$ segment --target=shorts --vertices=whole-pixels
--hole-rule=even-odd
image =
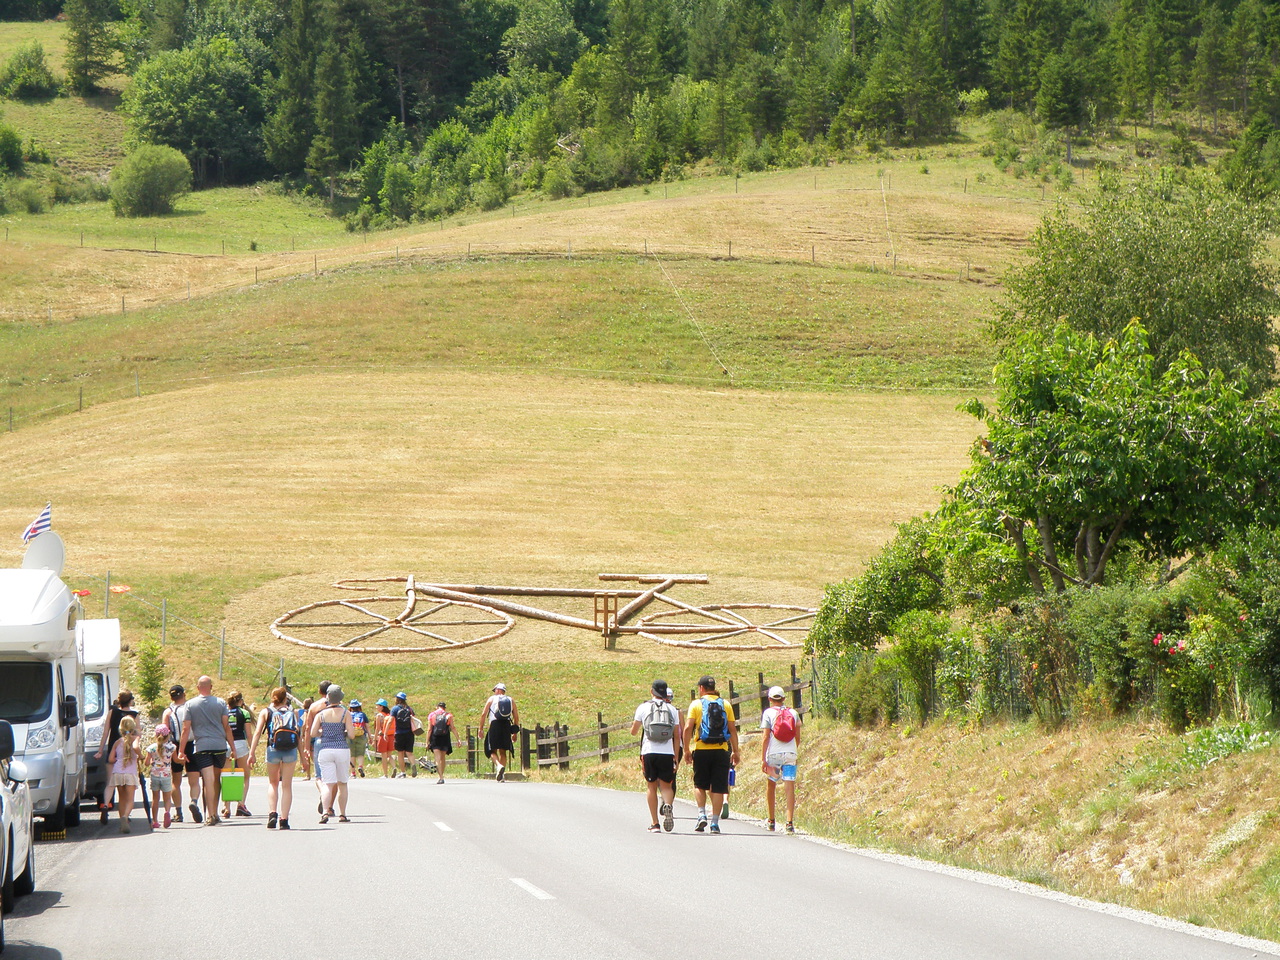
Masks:
[[[394,739],[394,750],[398,752],[412,752],[414,749],[414,735],[412,732],[404,733],[396,732]]]
[[[727,794],[729,785],[730,753],[729,749],[697,749],[692,752],[693,760],[693,780],[695,788],[709,791],[714,794]]]
[[[210,767],[221,768],[226,765],[227,751],[198,751],[193,754],[189,755],[189,768],[193,771],[201,771]]]
[[[386,754],[394,751],[394,739],[392,735],[385,734],[378,737],[376,745],[376,751],[380,754]]]
[[[642,755],[642,762],[645,781],[651,783],[660,781],[666,783],[673,783],[675,776],[675,759],[672,754],[651,753]]]
[[[367,737],[359,737],[350,741],[350,750],[352,757],[357,757],[361,758],[365,757],[367,750]]]
[[[234,743],[236,759],[242,759],[248,756],[249,748],[248,740],[235,740]]]
[[[186,772],[186,765],[177,761],[176,758],[171,760],[171,764],[172,776],[174,779],[179,778]]]
[[[769,754],[765,759],[765,763],[771,769],[766,778],[774,782],[795,782],[797,778],[797,754]]]
[[[172,792],[173,786],[173,782],[172,777],[164,777],[153,775],[150,778],[150,785],[151,789],[154,794],[168,793]]]
[[[317,759],[317,770],[322,781],[327,784],[344,783],[349,782],[349,769],[351,754],[350,750],[345,748],[325,748],[320,750]]]
[[[268,745],[266,752],[266,763],[271,764],[295,764],[298,760],[298,750],[296,747],[292,749],[283,751],[278,751]]]

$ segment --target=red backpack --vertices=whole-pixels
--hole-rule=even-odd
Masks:
[[[789,707],[780,707],[772,723],[771,732],[773,740],[783,743],[789,743],[795,739],[796,731],[796,715]]]

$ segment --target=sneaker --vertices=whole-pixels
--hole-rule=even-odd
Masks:
[[[706,830],[708,825],[708,821],[705,814],[700,814],[695,827],[695,832],[702,832]]]
[[[363,767],[362,767],[358,769],[358,774],[360,778],[364,778],[365,776],[365,771]]]
[[[774,820],[771,819],[767,821],[767,830],[773,833],[776,829],[776,824]]]
[[[160,823],[157,821],[153,821],[150,827],[154,830],[160,829]]]
[[[173,814],[173,818],[175,822],[180,823],[184,823],[182,811],[180,807],[175,807]]]
[[[278,828],[281,830],[289,830],[290,826],[287,818],[281,818],[278,822]]]
[[[445,782],[443,777],[439,777],[437,781],[436,780],[437,784],[442,784]]]
[[[503,782],[504,780],[505,767],[502,765],[498,765],[496,772],[496,782]]]
[[[170,827],[172,820],[171,813],[166,809],[163,820],[163,825],[166,830]],[[179,817],[180,820],[180,814]]]
[[[727,799],[723,804],[719,815],[721,819],[730,819],[730,809]]]
[[[660,833],[662,830],[661,826],[657,823],[652,823],[647,829],[648,832],[653,833]]]
[[[104,805],[101,807],[100,820],[101,824],[106,825],[109,821],[109,808]]]
[[[191,813],[193,822],[198,824],[203,822],[203,818],[200,810],[194,802],[191,802],[188,807]]]
[[[674,819],[672,805],[668,803],[661,804],[660,812],[662,816],[662,826],[666,832],[671,832],[674,827]]]
[[[274,829],[277,827],[278,815],[276,812],[270,812],[267,820],[266,827],[269,829]]]
[[[793,822],[787,822],[786,827],[786,832],[789,834],[794,834],[796,831]]]
[[[709,832],[712,834],[717,835],[721,833],[720,827],[718,823],[711,823]]]
[[[237,805],[235,816],[240,817],[251,817],[252,815],[248,808],[241,805]]]

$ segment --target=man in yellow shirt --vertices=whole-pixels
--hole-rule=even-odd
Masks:
[[[711,834],[720,834],[720,812],[728,791],[729,769],[740,762],[739,741],[732,708],[717,694],[715,677],[703,676],[698,683],[698,698],[692,701],[686,715],[684,757],[692,765],[696,799],[699,813],[695,831],[702,832],[708,828],[706,801],[709,792],[712,806],[709,825]]]

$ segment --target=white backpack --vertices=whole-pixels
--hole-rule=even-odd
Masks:
[[[651,704],[650,711],[643,724],[644,737],[652,743],[657,744],[665,744],[672,741],[677,721],[674,709],[668,704],[662,701],[653,700]]]

